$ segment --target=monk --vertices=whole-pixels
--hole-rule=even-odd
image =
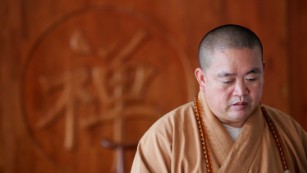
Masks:
[[[132,167],[131,172],[136,173],[209,173],[215,172],[224,173],[281,173],[285,172],[298,173],[307,172],[307,133],[294,119],[279,110],[260,103],[263,91],[264,75],[263,48],[260,40],[254,32],[242,26],[228,24],[217,27],[206,34],[199,45],[199,61],[200,67],[195,70],[195,76],[198,82],[200,91],[193,101],[179,107],[160,118],[144,135],[139,143]]]

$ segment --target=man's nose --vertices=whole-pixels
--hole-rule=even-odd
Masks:
[[[249,91],[248,88],[244,82],[244,80],[237,80],[235,86],[235,90],[234,88],[235,95],[242,96],[248,94]]]

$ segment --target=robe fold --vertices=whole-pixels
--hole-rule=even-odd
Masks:
[[[226,173],[280,173],[284,172],[282,164],[280,159],[279,152],[272,134],[259,106],[244,124],[236,141],[232,139],[229,133],[220,121],[213,114],[209,108],[202,93],[198,97],[200,102],[199,110],[202,117],[205,131],[205,139],[207,142],[207,149],[213,172]],[[195,118],[192,101],[170,112],[162,117],[156,122],[152,126],[144,135],[140,141],[137,150],[133,163],[131,173],[180,173],[191,173],[206,172],[205,161],[200,140],[199,130]],[[276,109],[263,105],[267,111],[269,116],[273,121],[280,136],[290,173],[303,172],[307,172],[307,134],[301,126],[289,116]]]

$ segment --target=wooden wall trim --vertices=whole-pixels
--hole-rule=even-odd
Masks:
[[[307,67],[306,69],[307,61],[307,49],[306,51],[307,43],[307,1],[298,0],[294,1],[289,0],[288,4],[289,12],[289,18],[288,16],[289,23],[288,28],[289,26],[289,56],[290,78],[290,101],[291,115],[307,130],[307,120],[306,116],[307,112],[307,89],[306,91],[307,85]]]

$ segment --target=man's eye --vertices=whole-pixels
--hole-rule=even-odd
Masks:
[[[225,84],[231,84],[235,81],[233,80],[227,80],[225,81],[221,81]]]
[[[247,81],[256,81],[258,79],[256,78],[246,78]]]

